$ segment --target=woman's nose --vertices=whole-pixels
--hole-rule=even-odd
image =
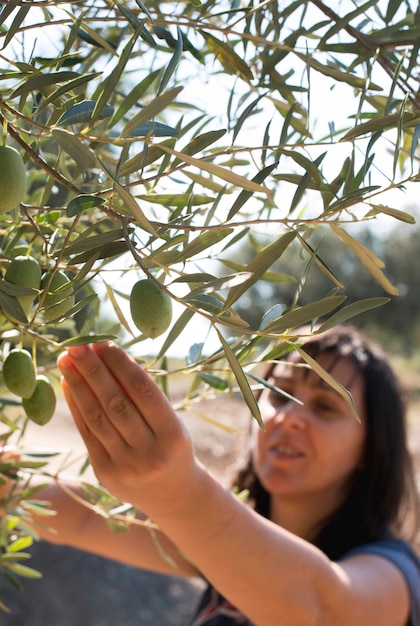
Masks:
[[[306,428],[307,422],[307,413],[304,405],[298,402],[290,400],[278,408],[273,418],[274,424],[281,424],[283,428],[295,428],[301,429]]]

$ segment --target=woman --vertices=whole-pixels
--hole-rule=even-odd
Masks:
[[[239,477],[238,487],[248,486],[255,505],[251,507],[219,485],[195,458],[189,436],[160,389],[131,358],[111,342],[70,348],[58,359],[64,393],[98,479],[120,500],[129,502],[158,524],[160,542],[177,569],[158,554],[147,526],[133,525],[127,534],[110,534],[102,519],[52,485],[44,493],[57,511],[53,534],[43,530],[43,538],[101,554],[140,567],[166,573],[203,577],[210,583],[193,625],[222,626],[237,624],[263,626],[349,625],[420,626],[420,561],[408,544],[399,539],[405,508],[414,494],[414,482],[406,447],[403,402],[396,380],[382,355],[361,334],[350,328],[339,328],[306,340],[303,349],[351,393],[361,421],[356,420],[348,402],[316,373],[306,367],[295,351],[273,366],[259,400],[265,429],[255,429],[249,464]]]

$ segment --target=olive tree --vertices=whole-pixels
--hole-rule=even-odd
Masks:
[[[13,208],[2,206],[0,303],[3,362],[12,350],[28,350],[37,375],[56,385],[55,358],[65,346],[113,337],[138,357],[166,390],[175,371],[191,372],[193,379],[183,406],[206,393],[240,392],[256,420],[261,420],[252,387],[261,383],[250,370],[255,364],[276,358],[289,349],[299,350],[297,328],[321,321],[314,333],[383,304],[398,294],[380,260],[348,225],[389,220],[415,221],[402,207],[405,193],[418,181],[418,140],[420,132],[418,61],[420,34],[418,5],[408,0],[327,3],[317,0],[242,2],[236,0],[163,2],[142,0],[0,0],[0,115],[4,147],[16,149],[25,166],[26,190],[18,173],[0,171],[1,188],[9,199],[15,186],[24,193]],[[30,522],[34,507],[41,511],[44,505],[33,500],[32,476],[43,472],[43,460],[23,456],[19,461],[5,460],[0,466],[5,481],[19,473],[20,479],[2,501],[0,569],[17,585],[21,575],[37,575],[22,563],[35,531]],[[361,271],[372,275],[381,288],[381,296],[348,303],[339,258],[328,264],[323,259],[322,246],[313,246],[311,236],[322,225],[358,257]],[[135,283],[146,278],[174,304],[171,324],[158,340],[152,343],[136,326],[127,307]],[[291,307],[277,302],[251,327],[236,310],[237,303],[262,281],[295,283],[295,296]],[[2,442],[23,437],[30,414],[24,400],[4,386],[1,401]],[[311,266],[315,266],[328,278],[328,289],[302,306],[299,297]],[[7,274],[16,258],[31,257],[42,273],[35,283]],[[282,262],[282,256],[293,241],[306,261],[303,273]],[[123,523],[124,514],[113,515],[115,502],[99,489],[94,494],[112,522]],[[182,365],[171,368],[168,356],[180,337],[184,347]],[[243,264],[236,252],[245,239],[253,248],[252,259]],[[201,319],[200,334],[189,332],[196,319]],[[348,404],[352,397],[339,388]],[[103,324],[105,302],[108,324]]]

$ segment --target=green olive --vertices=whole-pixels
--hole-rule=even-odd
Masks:
[[[43,300],[43,304],[44,318],[46,322],[56,321],[64,317],[69,310],[75,305],[75,297],[73,287],[70,280],[63,271],[58,270],[53,273],[51,281],[49,283],[52,272],[47,272],[42,276],[41,285],[41,289],[48,289]]]
[[[36,383],[36,373],[34,364],[30,353],[23,349],[14,349],[9,352],[4,361],[3,366],[3,380],[8,390],[17,395],[23,398],[29,398],[34,391]]]
[[[170,297],[167,293],[160,289],[156,283],[150,279],[142,279],[135,283],[130,294],[130,310],[133,321],[136,327],[146,336],[150,338],[155,338],[164,333],[168,328],[172,319],[172,301]]]
[[[25,196],[27,183],[26,178],[26,169],[22,158],[19,152],[14,148],[7,146],[0,146],[0,213],[9,212],[18,206],[23,200]]]
[[[5,275],[5,279],[16,286],[30,288],[38,290],[40,289],[41,281],[41,269],[37,260],[30,256],[19,255],[12,260],[8,267]],[[28,295],[16,296],[19,302],[26,315],[29,315],[34,301],[38,294]]]
[[[22,406],[28,418],[35,423],[41,426],[47,424],[52,418],[55,412],[56,404],[56,395],[53,386],[47,377],[43,375],[37,375],[35,389],[31,397],[22,399]]]

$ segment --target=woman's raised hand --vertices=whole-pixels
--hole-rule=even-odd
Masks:
[[[62,374],[62,385],[66,399],[74,419],[87,448],[92,466],[99,481],[114,495],[121,500],[129,502],[154,518],[181,510],[185,501],[191,498],[193,482],[203,471],[195,459],[190,439],[184,427],[161,390],[147,373],[128,355],[113,342],[103,342],[91,346],[85,345],[68,348],[58,359],[58,366]]]

